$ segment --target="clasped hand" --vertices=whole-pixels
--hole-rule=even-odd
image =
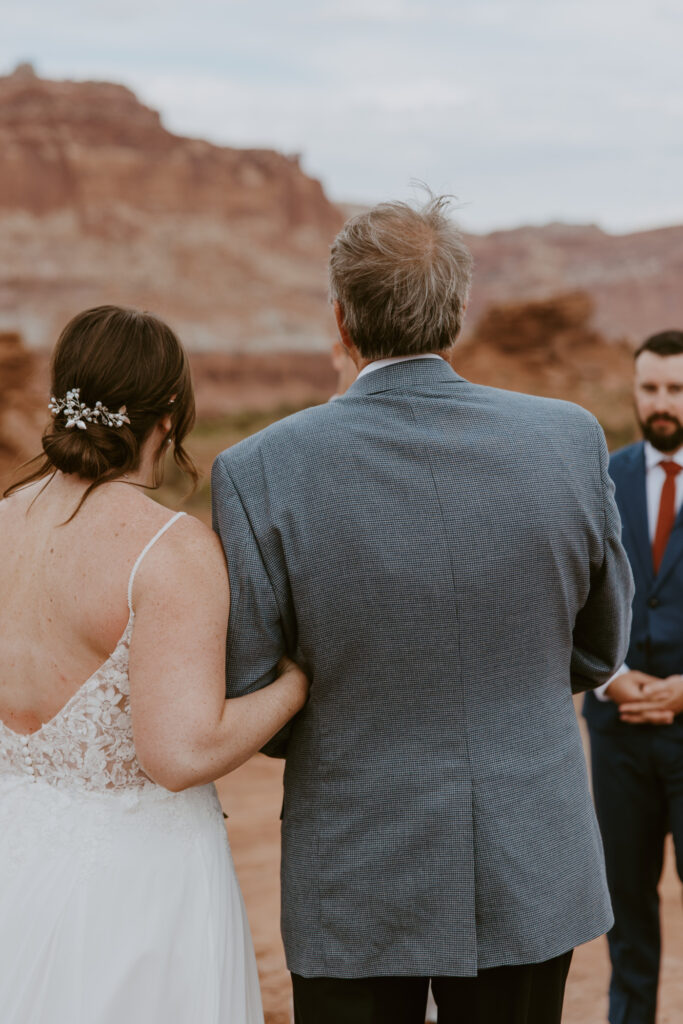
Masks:
[[[608,687],[607,694],[611,700],[618,704],[620,720],[632,724],[672,724],[675,715],[683,710],[683,675],[674,675],[661,679],[632,669],[620,675]]]

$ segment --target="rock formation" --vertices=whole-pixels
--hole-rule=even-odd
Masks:
[[[164,128],[158,113],[141,103],[127,87],[104,82],[46,81],[24,64],[0,82],[0,327],[18,328],[31,347],[50,347],[67,319],[82,308],[108,301],[148,308],[169,319],[192,350],[244,352],[326,349],[334,329],[327,302],[326,266],[329,244],[345,215],[327,199],[320,184],[302,172],[297,158],[266,150],[229,148],[175,135]],[[683,324],[683,226],[612,237],[594,226],[549,225],[468,237],[477,263],[465,335],[489,305],[551,298],[561,292],[588,292],[595,303],[595,326],[604,336],[640,340],[648,333]]]
[[[592,350],[604,340],[591,326],[595,303],[586,292],[577,292],[553,297],[549,299],[492,306],[483,314],[476,326],[472,340],[473,344],[484,344],[505,353],[520,355],[527,363],[531,360],[543,366],[559,362],[572,351],[578,355],[578,349]]]
[[[635,427],[632,410],[633,347],[626,339],[607,338],[595,327],[594,300],[588,293],[578,291],[545,299],[494,305],[484,312],[469,335],[453,350],[452,363],[459,373],[477,383],[576,402],[593,412],[603,424],[612,448],[633,440]]]
[[[13,75],[0,79],[0,135],[3,151],[0,209],[42,214],[68,209],[78,214],[84,227],[106,230],[108,219],[122,208],[157,215],[174,214],[235,220],[255,218],[271,237],[308,226],[331,234],[337,229],[341,216],[325,197],[321,185],[301,172],[298,159],[268,150],[241,150],[215,146],[205,141],[179,137],[164,129],[158,113],[142,104],[128,88],[105,82],[55,82],[39,79],[23,64]]]
[[[192,349],[224,349],[326,346],[331,328],[326,299],[326,260],[329,244],[343,218],[327,199],[320,184],[303,173],[297,159],[267,150],[237,150],[173,135],[162,126],[158,113],[141,104],[132,92],[120,85],[98,82],[43,81],[24,66],[0,81],[0,145],[4,156],[0,170],[0,323],[19,327],[31,346],[50,346],[64,322],[79,309],[106,301],[142,306],[170,319]]]
[[[15,332],[0,332],[0,493],[7,484],[6,474],[38,451],[41,422],[47,418],[44,410],[45,400],[36,384],[37,359],[24,346],[20,335]]]
[[[544,227],[527,227],[468,238],[475,258],[475,281],[468,318],[470,327],[489,305],[553,297],[560,293],[580,290],[590,295],[595,305],[595,327],[607,337],[628,337],[634,343],[662,329],[683,326],[683,294],[679,286],[683,271],[683,225],[622,235],[610,235],[593,226],[575,226],[552,224]]]

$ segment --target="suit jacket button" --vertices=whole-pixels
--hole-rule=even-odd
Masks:
[[[647,603],[650,608],[656,608],[658,607],[660,602],[658,598],[653,596],[649,598]]]

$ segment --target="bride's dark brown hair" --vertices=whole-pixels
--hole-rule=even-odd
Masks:
[[[175,463],[197,483],[199,473],[182,444],[195,422],[195,403],[188,358],[178,338],[168,325],[150,313],[108,305],[89,309],[75,316],[62,331],[53,354],[51,366],[51,394],[62,401],[69,390],[79,388],[81,401],[91,408],[99,401],[113,413],[125,406],[130,423],[117,427],[88,422],[85,430],[67,426],[63,411],[55,416],[42,437],[43,453],[26,465],[38,465],[3,492],[5,497],[28,484],[53,474],[57,470],[91,481],[74,514],[96,487],[139,469],[142,445],[162,418],[168,416],[172,425],[166,439],[171,442]],[[155,457],[153,487],[161,484],[161,467],[166,445],[162,443]]]

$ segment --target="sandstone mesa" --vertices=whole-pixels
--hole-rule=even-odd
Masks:
[[[302,172],[298,159],[269,150],[227,148],[166,131],[157,112],[142,104],[126,86],[103,82],[48,81],[24,64],[0,82],[0,329],[20,331],[30,348],[50,348],[66,319],[82,308],[104,302],[138,305],[168,318],[192,351],[269,353],[274,350],[325,350],[332,336],[325,268],[330,242],[343,221],[342,210],[326,197],[321,184]],[[679,285],[683,264],[683,226],[612,237],[596,227],[554,224],[468,237],[476,260],[475,283],[465,331],[471,334],[480,315],[492,304],[536,300],[580,290],[590,295],[595,305],[594,327],[606,336],[639,339],[648,333],[683,323],[683,297]]]
[[[106,301],[141,306],[170,319],[190,348],[227,350],[281,347],[323,347],[328,344],[326,262],[329,244],[344,218],[324,194],[320,184],[303,173],[296,158],[268,150],[239,150],[173,135],[162,126],[158,113],[141,104],[127,87],[103,82],[43,81],[25,67],[0,80],[0,145],[4,154],[0,171],[0,326],[20,330],[30,347],[50,346],[63,323],[79,309]]]

